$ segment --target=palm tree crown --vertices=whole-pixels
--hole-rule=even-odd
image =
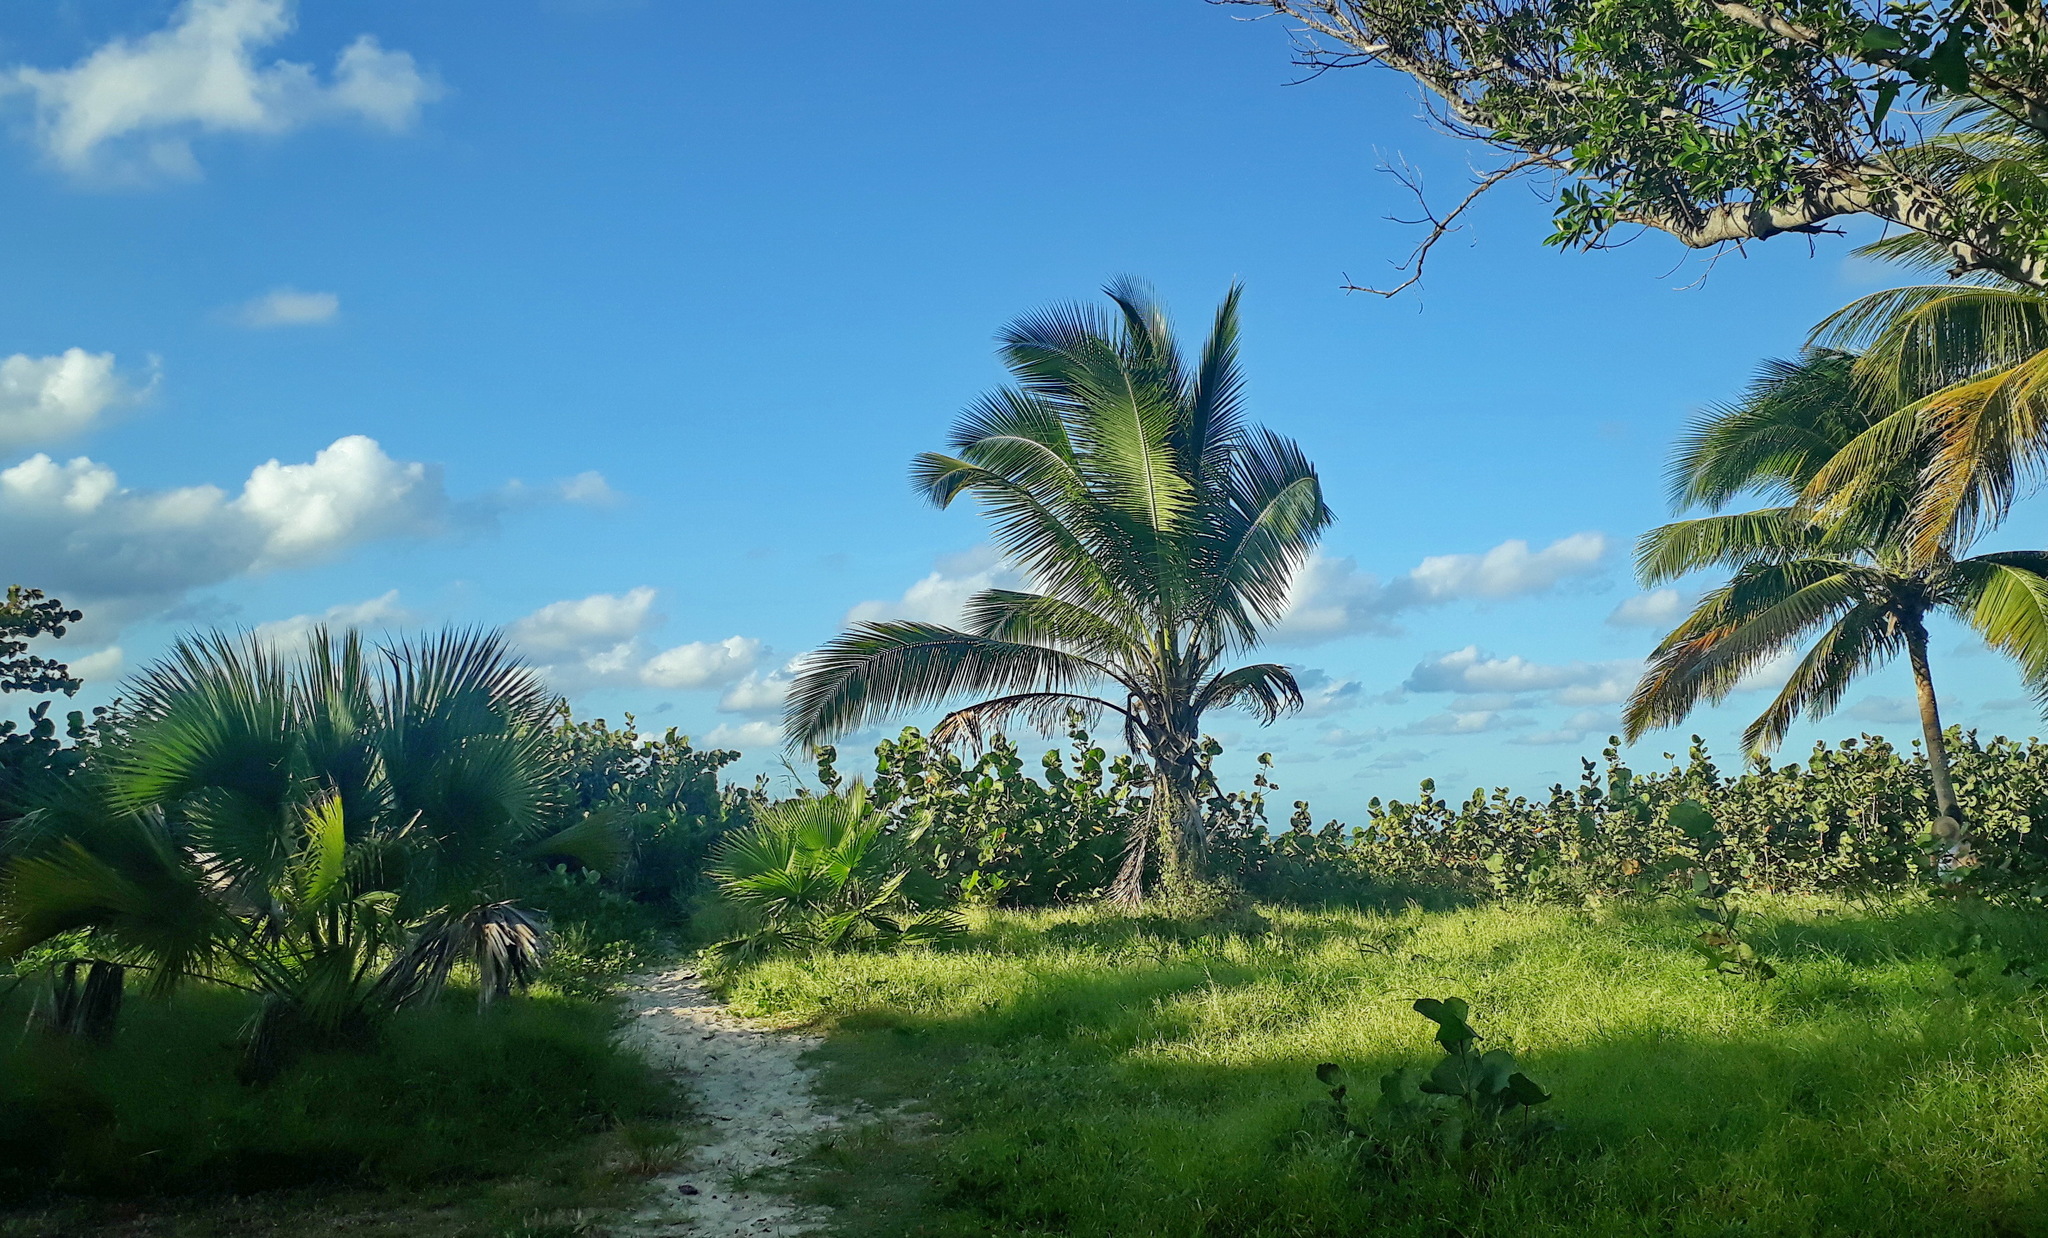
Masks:
[[[1660,643],[1624,714],[1628,738],[1682,720],[1702,701],[1719,702],[1748,677],[1811,638],[1781,690],[1743,736],[1753,753],[1774,747],[1801,713],[1817,718],[1833,711],[1854,679],[1905,652],[1912,664],[1940,827],[1960,838],[1963,821],[1948,779],[1945,748],[1927,657],[1927,617],[1945,610],[1977,628],[1992,645],[2016,657],[2035,683],[2048,673],[2048,553],[2000,552],[1959,559],[1966,544],[1951,536],[1930,548],[1909,534],[1917,514],[1925,509],[1928,457],[1938,447],[1924,437],[1859,479],[1853,500],[1838,501],[1824,515],[1799,502],[1845,450],[1892,412],[1857,380],[1855,356],[1815,349],[1796,361],[1770,362],[1742,401],[1704,417],[1682,443],[1671,474],[1677,503],[1718,509],[1745,491],[1782,499],[1784,505],[1673,522],[1645,534],[1638,548],[1638,571],[1645,584],[1664,583],[1706,568],[1733,569],[1731,580],[1713,591]]]
[[[1162,864],[1169,874],[1199,867],[1203,844],[1197,783],[1201,716],[1209,709],[1236,706],[1268,722],[1302,701],[1292,673],[1271,662],[1224,668],[1285,611],[1294,575],[1330,520],[1315,470],[1293,442],[1245,421],[1236,357],[1239,289],[1226,295],[1198,357],[1184,358],[1162,310],[1144,288],[1122,281],[1106,289],[1112,308],[1062,307],[1019,320],[1001,334],[1001,352],[1015,381],[968,408],[953,430],[950,453],[924,453],[913,463],[913,484],[939,507],[971,494],[991,518],[997,543],[1032,582],[1033,590],[989,589],[968,601],[961,628],[914,622],[860,623],[811,656],[792,689],[785,718],[792,741],[813,744],[856,729],[885,713],[974,696],[984,699],[948,714],[934,734],[943,740],[974,740],[1016,718],[1053,728],[1070,712],[1118,715],[1131,748],[1151,759],[1158,780],[1155,813]],[[1119,893],[1136,898],[1153,839],[1140,836],[1128,848]]]

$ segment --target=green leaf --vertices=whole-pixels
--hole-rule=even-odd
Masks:
[[[1866,51],[1891,51],[1903,49],[1906,45],[1902,36],[1896,32],[1881,25],[1873,24],[1864,30],[1859,41],[1860,49]]]

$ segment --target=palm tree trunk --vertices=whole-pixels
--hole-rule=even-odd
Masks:
[[[1157,744],[1153,754],[1154,782],[1150,808],[1141,820],[1135,821],[1125,849],[1122,867],[1107,896],[1111,902],[1134,906],[1144,901],[1147,869],[1156,853],[1160,888],[1171,894],[1199,883],[1207,874],[1207,838],[1195,765],[1191,759],[1182,759],[1170,744]]]
[[[1934,833],[1948,844],[1953,855],[1961,855],[1967,842],[1963,815],[1953,789],[1944,735],[1927,656],[1927,634],[1923,624],[1916,619],[1907,626],[1906,635],[1936,810]]]

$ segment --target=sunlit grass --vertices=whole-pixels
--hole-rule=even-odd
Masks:
[[[820,1158],[826,1196],[890,1204],[847,1211],[876,1232],[1139,1234],[2048,1234],[2048,1060],[2041,999],[1990,965],[1960,984],[1948,959],[1954,913],[1919,900],[1877,909],[1821,900],[1753,901],[1756,941],[1779,971],[1770,983],[1708,976],[1688,944],[1700,926],[1684,906],[1512,907],[1395,915],[1265,909],[1268,931],[1083,911],[985,915],[959,950],[775,961],[732,977],[729,994],[742,1009],[832,1027],[833,1087],[928,1105],[938,1124],[864,1136]],[[1475,1183],[1470,1166],[1412,1166],[1398,1176],[1364,1167],[1316,1119],[1315,1062],[1337,1060],[1359,1078],[1435,1058],[1430,1026],[1408,1004],[1420,996],[1466,996],[1489,1046],[1509,1047],[1551,1092],[1566,1130],[1530,1161]],[[2011,954],[2044,954],[2041,927],[2016,915],[1992,915],[1985,936]]]

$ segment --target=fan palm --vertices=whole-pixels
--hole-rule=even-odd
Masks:
[[[399,1004],[432,995],[461,958],[476,962],[487,1002],[530,974],[544,945],[539,920],[506,901],[505,892],[531,858],[556,855],[601,861],[610,851],[606,821],[588,817],[562,830],[549,811],[546,727],[554,702],[493,636],[458,633],[367,655],[357,635],[314,632],[297,658],[283,657],[257,640],[214,637],[185,641],[132,685],[135,723],[128,741],[34,812],[9,838],[0,883],[0,953],[10,957],[68,931],[84,930],[88,953],[142,969],[159,990],[195,978],[251,989],[267,998],[255,1035],[258,1051],[291,1030],[336,1036]]]
[[[1111,311],[1066,306],[1019,320],[1001,334],[1001,353],[1015,381],[971,406],[954,427],[950,452],[920,454],[912,468],[915,487],[940,507],[971,494],[989,514],[998,544],[1033,583],[1033,590],[988,589],[969,599],[961,628],[909,621],[859,624],[812,655],[789,694],[786,721],[791,741],[813,744],[859,728],[884,714],[972,695],[984,698],[948,714],[933,734],[944,742],[973,741],[1016,719],[1050,731],[1073,714],[1118,716],[1128,745],[1150,762],[1155,783],[1149,820],[1130,837],[1114,893],[1124,901],[1142,898],[1151,849],[1168,884],[1203,873],[1201,721],[1211,709],[1236,707],[1268,723],[1303,699],[1292,673],[1276,663],[1224,666],[1284,613],[1296,572],[1331,518],[1314,469],[1294,443],[1244,420],[1237,355],[1239,289],[1229,291],[1197,358],[1183,357],[1163,312],[1145,289],[1124,281],[1107,288]]]
[[[833,950],[942,940],[963,930],[957,913],[936,907],[944,895],[934,878],[908,864],[896,839],[887,832],[888,817],[870,802],[865,786],[857,781],[846,792],[788,800],[759,811],[754,825],[722,840],[707,871],[728,899],[760,919],[756,930],[717,945],[718,954],[728,958],[751,957],[781,949]]]
[[[1824,520],[1798,502],[1820,472],[1889,413],[1855,378],[1856,358],[1840,352],[1811,351],[1798,361],[1769,363],[1742,401],[1707,415],[1684,440],[1671,471],[1676,502],[1718,510],[1739,494],[1757,492],[1781,505],[1675,522],[1645,533],[1638,548],[1638,571],[1645,584],[1661,584],[1710,567],[1733,569],[1732,579],[1712,592],[1659,644],[1625,711],[1627,737],[1680,721],[1702,701],[1720,701],[1747,678],[1810,640],[1782,689],[1743,735],[1752,753],[1774,747],[1801,713],[1817,718],[1832,712],[1853,680],[1904,652],[1910,663],[1933,789],[1937,832],[1960,846],[1966,828],[1952,785],[1927,648],[1929,615],[1947,611],[1977,629],[1991,645],[2015,657],[2032,682],[2048,677],[2048,552],[2000,552],[1959,559],[1960,545],[1942,542],[1930,554],[1906,532],[1924,501],[1929,443],[1913,444],[1881,473],[1864,477],[1855,501]]]

